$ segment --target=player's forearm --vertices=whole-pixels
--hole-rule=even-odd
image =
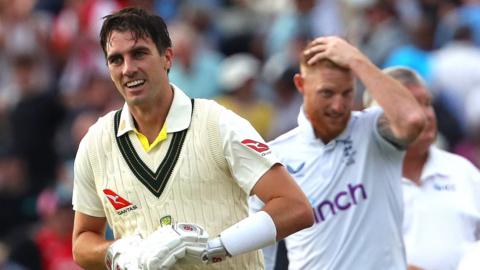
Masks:
[[[106,251],[113,241],[106,240],[102,237],[95,233],[91,232],[84,232],[75,237],[74,236],[73,247],[73,254],[75,262],[85,269],[105,269],[105,259]]]
[[[268,202],[262,210],[265,211],[270,215],[275,224],[277,232],[277,240],[281,240],[291,234],[303,229],[310,227],[313,223],[314,219],[312,209],[306,198],[303,197],[297,198],[274,198]]]
[[[351,67],[354,72],[364,84],[367,90],[376,102],[383,108],[385,115],[390,123],[392,131],[396,138],[409,142],[413,141],[422,130],[425,124],[425,116],[420,106],[411,93],[402,84],[385,74],[371,62],[365,58],[358,58],[351,62]]]

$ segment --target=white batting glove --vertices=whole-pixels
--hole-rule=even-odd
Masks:
[[[140,246],[142,242],[142,237],[138,234],[133,235],[125,237],[115,241],[107,250],[105,261],[107,269],[112,270],[136,270],[140,269],[138,260],[140,252]]]
[[[230,256],[221,242],[220,237],[215,238],[210,240],[204,239],[200,242],[195,244],[186,244],[186,257],[187,259],[207,264],[221,262],[225,260],[227,256]]]
[[[231,256],[227,251],[220,238],[219,236],[208,241],[207,248],[203,251],[202,256],[202,261],[207,264],[221,262],[225,260],[227,256],[229,257]]]
[[[185,244],[186,250],[186,259],[192,261],[203,262],[202,258],[203,254],[206,249],[208,244],[208,240],[209,236],[206,230],[204,230],[201,226],[194,224],[183,223],[179,223],[176,228],[180,233]]]
[[[198,248],[202,250],[206,247],[208,239],[208,235],[204,229],[200,226],[195,224],[181,223],[171,225],[160,228],[145,239],[142,244],[142,253],[140,256],[140,264],[143,269],[149,270],[168,269],[174,265],[179,260],[186,256],[191,258],[191,254],[196,252]]]

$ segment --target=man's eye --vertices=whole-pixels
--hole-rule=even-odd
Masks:
[[[108,60],[109,64],[116,65],[121,64],[122,60],[120,57],[115,57]]]
[[[320,95],[325,98],[328,98],[332,96],[334,94],[330,91],[320,91]]]
[[[145,54],[146,53],[142,51],[138,51],[134,53],[134,57],[137,58],[142,58]]]

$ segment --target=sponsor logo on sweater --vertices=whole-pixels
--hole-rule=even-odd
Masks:
[[[109,189],[104,189],[103,191],[105,195],[109,201],[116,211],[118,215],[121,215],[131,211],[137,209],[137,206],[128,201],[113,191]]]

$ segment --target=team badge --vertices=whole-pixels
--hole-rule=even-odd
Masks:
[[[160,219],[160,224],[163,228],[163,226],[172,225],[172,217],[169,215],[165,216]]]

